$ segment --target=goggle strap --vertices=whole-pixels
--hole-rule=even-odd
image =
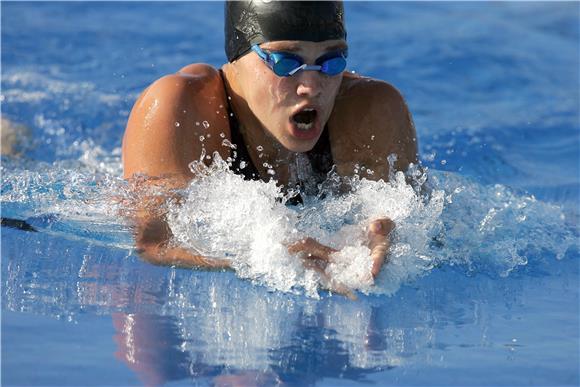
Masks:
[[[289,72],[288,75],[292,76],[293,75],[299,71],[301,70],[320,71],[322,68],[322,66],[318,65],[312,65],[302,64],[302,65]]]
[[[251,47],[251,48],[253,51],[257,53],[259,57],[265,61],[269,61],[269,55],[264,52],[259,46],[259,45],[256,44]]]

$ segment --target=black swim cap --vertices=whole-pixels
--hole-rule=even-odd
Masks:
[[[299,1],[252,0],[248,1],[225,1],[225,49],[227,57],[230,62],[247,53],[253,44],[259,44],[270,41],[285,40],[300,40],[317,42],[334,39],[346,39],[346,32],[344,24],[344,9],[341,1]]]

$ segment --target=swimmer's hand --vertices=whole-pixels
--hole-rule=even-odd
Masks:
[[[387,256],[390,245],[390,233],[395,229],[395,224],[390,218],[381,218],[371,222],[368,228],[368,232],[369,246],[373,263],[372,271],[371,272],[374,280],[377,277]]]
[[[288,246],[288,251],[293,254],[301,254],[303,258],[305,267],[316,270],[321,276],[327,288],[332,291],[342,294],[352,299],[356,298],[350,289],[341,283],[329,277],[325,270],[327,265],[332,261],[332,254],[339,251],[331,247],[326,246],[311,238],[305,238],[294,243]],[[389,237],[395,226],[394,222],[388,218],[380,218],[371,222],[368,228],[368,246],[371,251],[372,262],[373,262],[371,273],[373,280],[378,276],[387,256],[390,244]]]

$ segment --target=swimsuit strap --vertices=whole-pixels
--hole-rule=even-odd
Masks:
[[[218,69],[223,82],[225,91],[228,109],[228,114],[231,136],[231,142],[236,148],[232,150],[232,161],[230,168],[234,173],[242,175],[247,180],[260,180],[260,175],[257,169],[252,162],[242,135],[239,129],[239,123],[233,112],[231,105],[230,98],[225,87],[225,81],[222,70]]]

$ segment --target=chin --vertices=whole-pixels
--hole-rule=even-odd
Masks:
[[[302,140],[297,140],[291,139],[281,143],[287,150],[292,152],[299,153],[304,153],[309,151],[313,149],[316,144],[318,139],[308,141]]]

